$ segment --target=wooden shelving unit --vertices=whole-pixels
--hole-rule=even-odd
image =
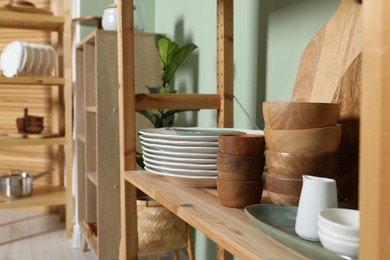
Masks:
[[[120,236],[120,226],[116,224],[120,222],[119,185],[119,128],[118,101],[117,40],[116,32],[96,30],[82,40],[76,47],[76,66],[77,70],[76,79],[76,122],[78,169],[78,203],[79,221],[84,242],[88,245],[98,259],[118,259]],[[137,54],[139,77],[137,83],[140,88],[159,81],[160,73],[156,74],[159,70],[160,66],[153,40],[153,34],[140,33],[136,35],[137,43]],[[84,223],[97,223],[97,239],[93,238],[84,227]],[[156,57],[148,59],[151,64],[145,62],[144,56]]]
[[[0,77],[0,85],[10,85],[16,88],[22,85],[31,87],[32,91],[38,85],[52,88],[56,94],[52,96],[55,100],[56,104],[53,108],[53,116],[56,118],[53,121],[52,130],[56,132],[55,135],[50,135],[45,138],[36,139],[28,138],[16,138],[4,136],[0,136],[0,146],[48,146],[52,147],[51,160],[53,161],[52,184],[34,189],[32,196],[26,198],[4,201],[0,201],[0,209],[44,206],[65,205],[66,209],[66,226],[67,236],[70,237],[72,230],[73,198],[72,197],[72,87],[70,71],[71,44],[70,9],[68,1],[64,1],[63,11],[62,15],[52,15],[0,10],[0,28],[6,28],[16,29],[15,34],[19,30],[31,30],[48,31],[52,33],[55,39],[58,56],[58,66],[54,76],[50,77],[20,77],[8,78]]]
[[[118,44],[120,97],[121,189],[121,218],[122,238],[121,259],[135,259],[137,255],[137,220],[136,209],[137,189],[142,190],[188,223],[200,230],[208,237],[227,250],[243,259],[296,259],[302,259],[306,257],[282,245],[248,223],[248,219],[242,210],[221,207],[217,202],[212,190],[173,186],[161,176],[156,176],[144,171],[135,171],[134,113],[138,105],[134,87],[133,40],[132,22],[133,16],[131,10],[132,0],[124,0],[118,6],[120,34],[118,36]],[[374,3],[370,1],[363,1],[364,23],[363,41],[365,42],[363,64],[362,99],[360,146],[360,163],[359,182],[361,222],[359,257],[365,259],[388,259],[390,255],[387,238],[390,234],[390,213],[388,199],[390,191],[390,181],[388,172],[390,161],[386,159],[390,152],[389,123],[387,112],[390,108],[389,78],[387,71],[390,62],[389,53],[390,42],[389,31],[389,16],[384,15],[390,8],[386,0],[380,0]],[[224,47],[225,41],[233,41],[233,34],[228,33],[233,24],[233,0],[218,0],[218,48],[223,50],[218,57],[228,57],[225,63],[218,62],[218,92],[223,103],[233,89],[225,89],[226,74],[233,75],[230,65],[232,57],[232,49]],[[219,259],[231,259],[231,255],[222,251],[219,255]],[[220,112],[226,112],[225,108],[232,104],[221,104]],[[170,108],[170,104],[165,104],[164,108]],[[150,107],[146,104],[143,108]],[[193,107],[197,106],[196,101]],[[221,215],[226,217],[221,219]]]
[[[233,127],[233,121],[233,0],[225,0],[217,1],[218,33],[218,70],[216,94],[182,94],[178,95],[138,94],[134,84],[137,73],[134,69],[134,41],[132,0],[124,0],[118,4],[118,52],[120,127],[120,142],[121,176],[120,180],[121,190],[121,227],[122,233],[121,240],[120,259],[136,259],[138,252],[137,215],[136,201],[137,197],[137,187],[129,184],[131,174],[136,168],[136,138],[137,133],[136,124],[136,110],[143,109],[215,109],[218,113],[217,123],[218,127]],[[221,256],[230,255],[221,248],[218,252]],[[152,191],[149,195],[160,203],[162,202],[155,197]]]

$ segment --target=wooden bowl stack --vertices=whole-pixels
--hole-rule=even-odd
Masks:
[[[28,134],[39,134],[43,131],[44,127],[44,117],[28,115],[28,110],[26,107],[24,110],[24,117],[16,119],[16,125],[19,133]]]
[[[218,196],[221,204],[225,206],[237,208],[242,208],[252,204],[256,204],[260,203],[263,189],[263,183],[262,178],[265,161],[264,153],[265,143],[263,135],[241,134],[243,135],[222,135],[218,137],[219,149],[217,156],[217,169],[218,173],[217,186]]]
[[[308,175],[332,178],[336,176],[337,172],[338,157],[337,152],[341,138],[341,127],[338,123],[340,112],[340,104],[332,103],[281,102],[263,102],[263,114],[266,126],[264,133],[266,144],[266,154],[265,152],[267,173],[265,175],[265,186],[271,200],[274,204],[289,205],[298,205],[300,194],[302,187],[302,175]]]

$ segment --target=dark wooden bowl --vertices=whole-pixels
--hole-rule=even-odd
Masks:
[[[261,180],[257,181],[232,181],[224,180],[217,178],[217,188],[219,200],[221,204],[228,207],[239,208],[243,208],[249,205],[256,204],[260,204],[263,190],[263,183]]]
[[[219,152],[217,154],[217,166],[218,176],[220,179],[229,180],[246,181],[250,181],[261,180],[264,169],[265,157],[263,156],[252,157],[248,156],[241,156],[226,154]]]
[[[275,177],[268,174],[265,174],[265,186],[268,191],[284,195],[295,196],[300,196],[301,191],[303,183],[302,179],[297,179],[285,178]]]
[[[17,118],[16,121],[16,125],[19,133],[26,133],[25,122],[25,118]]]
[[[267,127],[271,129],[278,129],[283,130],[317,128],[325,127],[334,125],[338,122],[340,115],[340,104],[336,103],[325,103],[303,102],[263,102],[263,116]]]
[[[221,135],[218,137],[219,151],[226,154],[236,155],[243,156],[261,156],[264,154],[265,142],[263,135],[247,134],[238,134],[234,135]]]
[[[332,178],[337,175],[338,165],[338,152],[322,153],[288,153],[278,152],[267,150],[265,154],[267,171],[271,175],[277,177],[297,179],[302,179],[302,175],[310,175],[314,176]]]
[[[275,193],[270,191],[267,191],[269,196],[269,198],[273,204],[279,205],[283,205],[298,206],[299,202],[300,196],[287,195]]]

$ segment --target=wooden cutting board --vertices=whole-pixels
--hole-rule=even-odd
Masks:
[[[362,40],[362,5],[354,0],[342,0],[340,6],[331,18],[311,40],[303,53],[295,84],[292,101],[317,102],[333,102],[341,104],[340,122],[342,126],[342,138],[339,150],[339,164],[337,176],[337,182],[339,197],[357,206],[358,202],[358,170],[359,150],[360,88]]]
[[[330,102],[337,90],[338,84],[350,65],[362,50],[362,5],[353,0],[342,0],[339,7],[331,18],[312,39],[307,46],[302,56],[295,84],[292,101]]]
[[[337,182],[339,198],[345,199],[352,204],[356,206],[358,205],[358,195],[359,151],[359,134],[360,112],[360,98],[361,76],[361,54],[359,54],[352,63],[347,70],[340,81],[332,99],[331,102],[340,103],[341,109],[339,122],[342,127],[342,136],[339,150],[339,164],[337,176]]]

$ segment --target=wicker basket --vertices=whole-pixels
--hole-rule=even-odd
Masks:
[[[137,203],[138,231],[138,247],[140,251],[147,250],[177,249],[187,246],[187,224],[156,201],[148,199],[143,200],[139,199]]]

